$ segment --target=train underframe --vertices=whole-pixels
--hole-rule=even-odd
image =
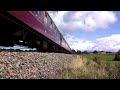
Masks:
[[[41,34],[41,36],[38,32],[34,32],[36,31],[34,30],[21,22],[18,21],[14,19],[14,22],[10,20],[13,20],[13,17],[11,16],[9,16],[11,18],[7,18],[8,16],[8,14],[5,13],[5,15],[1,14],[0,15],[0,46],[14,46],[15,44],[20,45],[27,46],[29,48],[36,48],[38,52],[48,52],[63,53],[70,53],[70,52],[63,48],[58,45],[52,41]]]

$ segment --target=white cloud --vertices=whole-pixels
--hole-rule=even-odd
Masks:
[[[55,23],[63,35],[71,48],[77,50],[83,50],[81,51],[88,50],[98,50],[103,51],[101,50],[110,51],[116,51],[120,49],[120,42],[119,37],[120,39],[120,34],[116,34],[108,37],[99,38],[94,41],[90,41],[81,39],[74,36],[72,36],[72,32],[73,32],[77,29],[84,30],[82,31],[90,32],[94,31],[98,29],[100,30],[108,28],[117,21],[118,18],[117,17],[115,12],[111,11],[56,11],[51,11],[49,13]]]
[[[88,50],[88,49],[93,47],[94,45],[95,44],[91,41],[85,40],[83,40],[79,38],[77,38],[68,34],[65,36],[65,38],[68,43],[70,47],[71,48],[77,50],[82,50],[80,51]]]
[[[102,51],[111,51],[115,52],[119,50],[120,48],[120,41],[119,37],[120,39],[120,34],[115,34],[107,37],[99,38],[94,41],[83,40],[75,37],[73,36],[68,35],[65,37],[68,43],[72,49],[84,51],[85,50],[91,51],[95,50]]]
[[[56,24],[59,28],[59,29],[62,33],[65,32],[63,33],[67,32],[71,32],[77,29],[80,29],[88,32],[93,31],[99,28],[102,29],[104,29],[108,27],[112,24],[116,22],[117,20],[116,14],[114,12],[110,11],[58,11],[60,12],[56,11],[58,12],[54,11],[50,11],[49,13],[50,15],[53,19]]]

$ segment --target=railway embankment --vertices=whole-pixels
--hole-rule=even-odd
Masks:
[[[67,63],[71,62],[74,58],[74,56],[70,54],[54,53],[48,53],[32,52],[13,52],[5,51],[1,51],[0,54],[0,79],[48,79],[57,78],[57,79],[61,78],[61,76],[60,69],[61,71],[63,66],[66,62]]]
[[[88,59],[83,57],[83,55],[66,54],[60,53],[49,53],[31,52],[27,52],[19,51],[21,52],[5,51],[1,51],[0,54],[0,79],[120,79],[120,63],[119,61],[103,60],[88,60]]]

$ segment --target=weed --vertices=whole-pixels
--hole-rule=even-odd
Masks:
[[[76,58],[79,60],[73,60],[75,61],[71,63],[74,63],[74,64],[69,64],[71,65],[69,67],[65,67],[65,69],[63,66],[62,73],[61,71],[62,77],[60,78],[69,79],[120,79],[120,62],[116,61],[109,60],[99,61],[101,57],[100,56],[98,57],[99,56],[94,56],[94,59],[92,60],[83,60],[79,57],[80,58]],[[82,65],[80,66],[82,67],[77,66],[73,68],[74,65],[75,64],[77,65],[81,65],[79,64],[77,64],[76,63],[80,63],[80,61]]]

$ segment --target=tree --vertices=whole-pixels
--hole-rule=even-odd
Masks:
[[[86,51],[82,52],[85,54],[88,54],[88,52]]]
[[[95,54],[98,53],[96,50],[92,52]]]
[[[115,55],[115,56],[114,60],[119,61],[120,61],[120,49]]]
[[[72,52],[75,53],[77,52],[73,49]]]
[[[79,50],[78,49],[76,53],[78,54],[82,54],[83,53]]]

